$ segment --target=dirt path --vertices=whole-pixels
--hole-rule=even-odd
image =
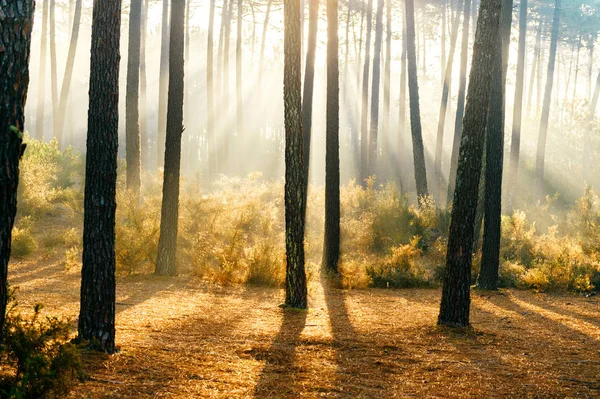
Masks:
[[[473,332],[468,334],[435,328],[440,290],[384,290],[342,291],[314,281],[310,288],[310,310],[306,312],[285,311],[277,307],[284,297],[281,290],[257,288],[219,288],[188,277],[164,278],[152,276],[136,276],[118,279],[117,340],[122,351],[115,356],[85,355],[85,365],[91,380],[76,387],[69,397],[74,398],[389,398],[420,397],[485,398],[507,397],[548,398],[600,398],[600,305],[597,297],[590,299],[573,296],[551,296],[511,290],[493,294],[474,293],[472,308]],[[78,270],[64,271],[60,264],[42,261],[11,263],[10,282],[20,287],[18,298],[22,306],[43,302],[49,312],[75,319],[78,311],[79,275]]]

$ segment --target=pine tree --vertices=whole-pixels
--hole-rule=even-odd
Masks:
[[[131,0],[129,20],[128,60],[127,67],[126,106],[126,153],[127,171],[126,180],[127,188],[133,192],[137,196],[139,196],[141,187],[141,146],[139,121],[140,117],[139,113],[140,61],[141,29],[142,5],[142,0]]]

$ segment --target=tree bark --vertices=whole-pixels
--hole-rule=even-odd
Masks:
[[[75,8],[75,12],[72,26],[72,30],[66,66],[60,94],[60,98],[57,113],[57,120],[55,136],[57,139],[59,148],[62,148],[64,141],[64,136],[63,131],[65,123],[65,117],[67,110],[67,104],[69,95],[73,72],[78,39],[81,18],[82,6],[82,0],[77,0]]]
[[[554,75],[555,62],[557,49],[560,18],[560,0],[555,0],[555,4],[552,28],[550,48],[547,73],[546,85],[544,95],[544,99],[540,123],[536,159],[536,184],[539,198],[544,199],[544,169],[546,142],[548,126]]]
[[[407,33],[407,49],[408,71],[408,83],[410,102],[410,113],[415,177],[417,193],[417,197],[421,198],[428,195],[427,178],[421,125],[416,60],[415,39],[414,0],[406,0],[405,4]]]
[[[1,343],[8,297],[7,288],[8,263],[10,258],[12,233],[17,209],[17,192],[19,180],[19,163],[25,148],[22,140],[25,129],[24,124],[24,112],[29,82],[29,60],[31,45],[31,35],[33,24],[35,5],[34,0],[16,0],[9,2],[5,2],[2,7],[2,21],[0,27],[0,92],[3,96],[0,105],[0,120],[3,124],[0,130],[0,183],[0,339]]]
[[[165,144],[168,94],[169,76],[169,46],[170,42],[169,33],[169,0],[163,0],[161,31],[161,48],[159,74],[158,116],[157,139],[156,145],[157,153],[157,168],[162,168],[165,155]]]
[[[448,183],[447,202],[448,205],[452,204],[456,183],[456,177],[458,164],[459,154],[463,124],[463,116],[465,107],[466,91],[466,83],[469,43],[469,28],[471,12],[471,2],[475,0],[465,0],[463,15],[463,22],[461,44],[461,57],[459,81],[459,87],[457,101],[457,107],[455,121],[453,143]]]
[[[513,206],[514,196],[518,181],[518,177],[520,154],[521,128],[522,119],[523,101],[525,71],[527,22],[527,0],[520,0],[519,29],[519,38],[515,93],[513,109],[513,115],[511,145],[510,159],[508,181],[508,193],[507,200],[509,208]]]
[[[214,26],[215,0],[210,0],[209,19],[207,42],[207,129],[208,151],[208,160],[209,180],[213,181],[217,175],[217,153],[215,139],[214,108],[214,43],[213,45]]]
[[[368,0],[366,16],[367,20],[366,27],[366,36],[365,53],[362,83],[362,101],[361,124],[361,139],[360,176],[361,183],[365,186],[368,178],[368,123],[369,119],[368,110],[369,88],[370,58],[371,42],[372,16],[373,0]]]
[[[437,135],[435,155],[435,160],[436,182],[434,190],[440,190],[436,193],[439,202],[438,206],[442,206],[442,192],[443,188],[442,167],[443,143],[444,134],[450,89],[452,80],[453,62],[460,22],[460,13],[457,12],[452,25],[451,40],[447,63],[444,69],[444,73],[442,90],[437,131]],[[458,9],[462,8],[463,0],[458,0]]]
[[[166,143],[164,162],[163,197],[162,201],[160,233],[155,274],[164,275],[174,275],[176,271],[176,256],[178,229],[180,179],[181,147],[183,128],[184,74],[184,36],[185,14],[185,1],[173,1],[171,9],[169,51],[169,78]]]
[[[338,0],[327,0],[327,30],[328,34],[327,49],[327,72],[326,149],[325,207],[325,223],[324,244],[323,265],[327,271],[337,273],[340,253],[340,169],[339,146],[339,72],[338,49]],[[384,0],[379,0],[381,4]]]
[[[48,0],[43,0],[42,29],[41,37],[39,74],[38,85],[37,113],[36,120],[35,138],[42,141],[44,138],[45,104],[46,74],[46,59],[47,39],[48,35],[47,31],[49,7]]]
[[[375,176],[377,171],[378,145],[379,114],[380,86],[381,60],[383,28],[383,14],[384,0],[378,0],[376,18],[376,24],[373,63],[373,71],[371,97],[371,115],[368,166],[368,176]]]
[[[144,0],[144,4],[142,9],[141,28],[140,59],[140,96],[139,105],[140,113],[139,117],[140,121],[140,142],[141,164],[142,171],[148,169],[148,126],[147,119],[148,115],[147,108],[147,90],[146,67],[146,48],[147,26],[147,20],[148,0]]]
[[[141,27],[142,0],[131,0],[129,20],[128,60],[127,67],[126,100],[126,158],[127,168],[126,181],[127,189],[132,191],[137,198],[140,194],[141,186],[141,147],[139,120],[139,111],[140,61]]]
[[[78,323],[78,338],[87,341],[94,348],[110,353],[115,352],[115,307],[116,303],[115,258],[115,223],[118,135],[118,126],[119,112],[118,108],[120,47],[121,0],[94,1],[93,9],[92,40],[90,71],[88,126],[84,212],[83,253],[82,277],[80,299],[80,311]]]
[[[473,226],[477,201],[484,141],[489,107],[492,71],[497,59],[498,43],[500,35],[500,24],[502,5],[502,0],[481,0],[476,36],[474,44],[472,65],[460,149],[456,189],[454,196],[444,279],[438,324],[442,325],[463,327],[469,325],[470,301],[470,279],[472,256]]]

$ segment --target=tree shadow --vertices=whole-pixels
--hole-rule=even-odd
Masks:
[[[254,398],[266,398],[285,395],[292,395],[295,391],[295,383],[298,375],[301,370],[295,365],[296,353],[296,348],[298,345],[300,336],[305,327],[307,315],[307,312],[303,310],[287,309],[282,309],[283,317],[280,329],[276,336],[273,340],[270,348],[263,353],[255,353],[254,356],[257,360],[266,360],[266,363],[261,373],[254,391]]]

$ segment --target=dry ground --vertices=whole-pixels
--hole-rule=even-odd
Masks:
[[[310,308],[309,312],[285,311],[278,307],[283,297],[281,290],[258,288],[222,288],[206,284],[190,277],[163,278],[152,276],[135,276],[118,279],[117,338],[121,351],[113,356],[86,353],[84,361],[90,380],[75,387],[69,398],[399,398],[403,397],[544,398],[600,398],[600,305],[597,297],[553,296],[513,290],[492,294],[474,292],[472,308],[473,331],[464,332],[439,329],[435,326],[440,291],[419,289],[342,291],[317,281],[310,286]],[[31,261],[14,261],[10,267],[10,283],[20,287],[18,298],[22,306],[43,302],[48,312],[75,319],[78,312],[79,270],[65,271],[61,264],[50,259]]]

